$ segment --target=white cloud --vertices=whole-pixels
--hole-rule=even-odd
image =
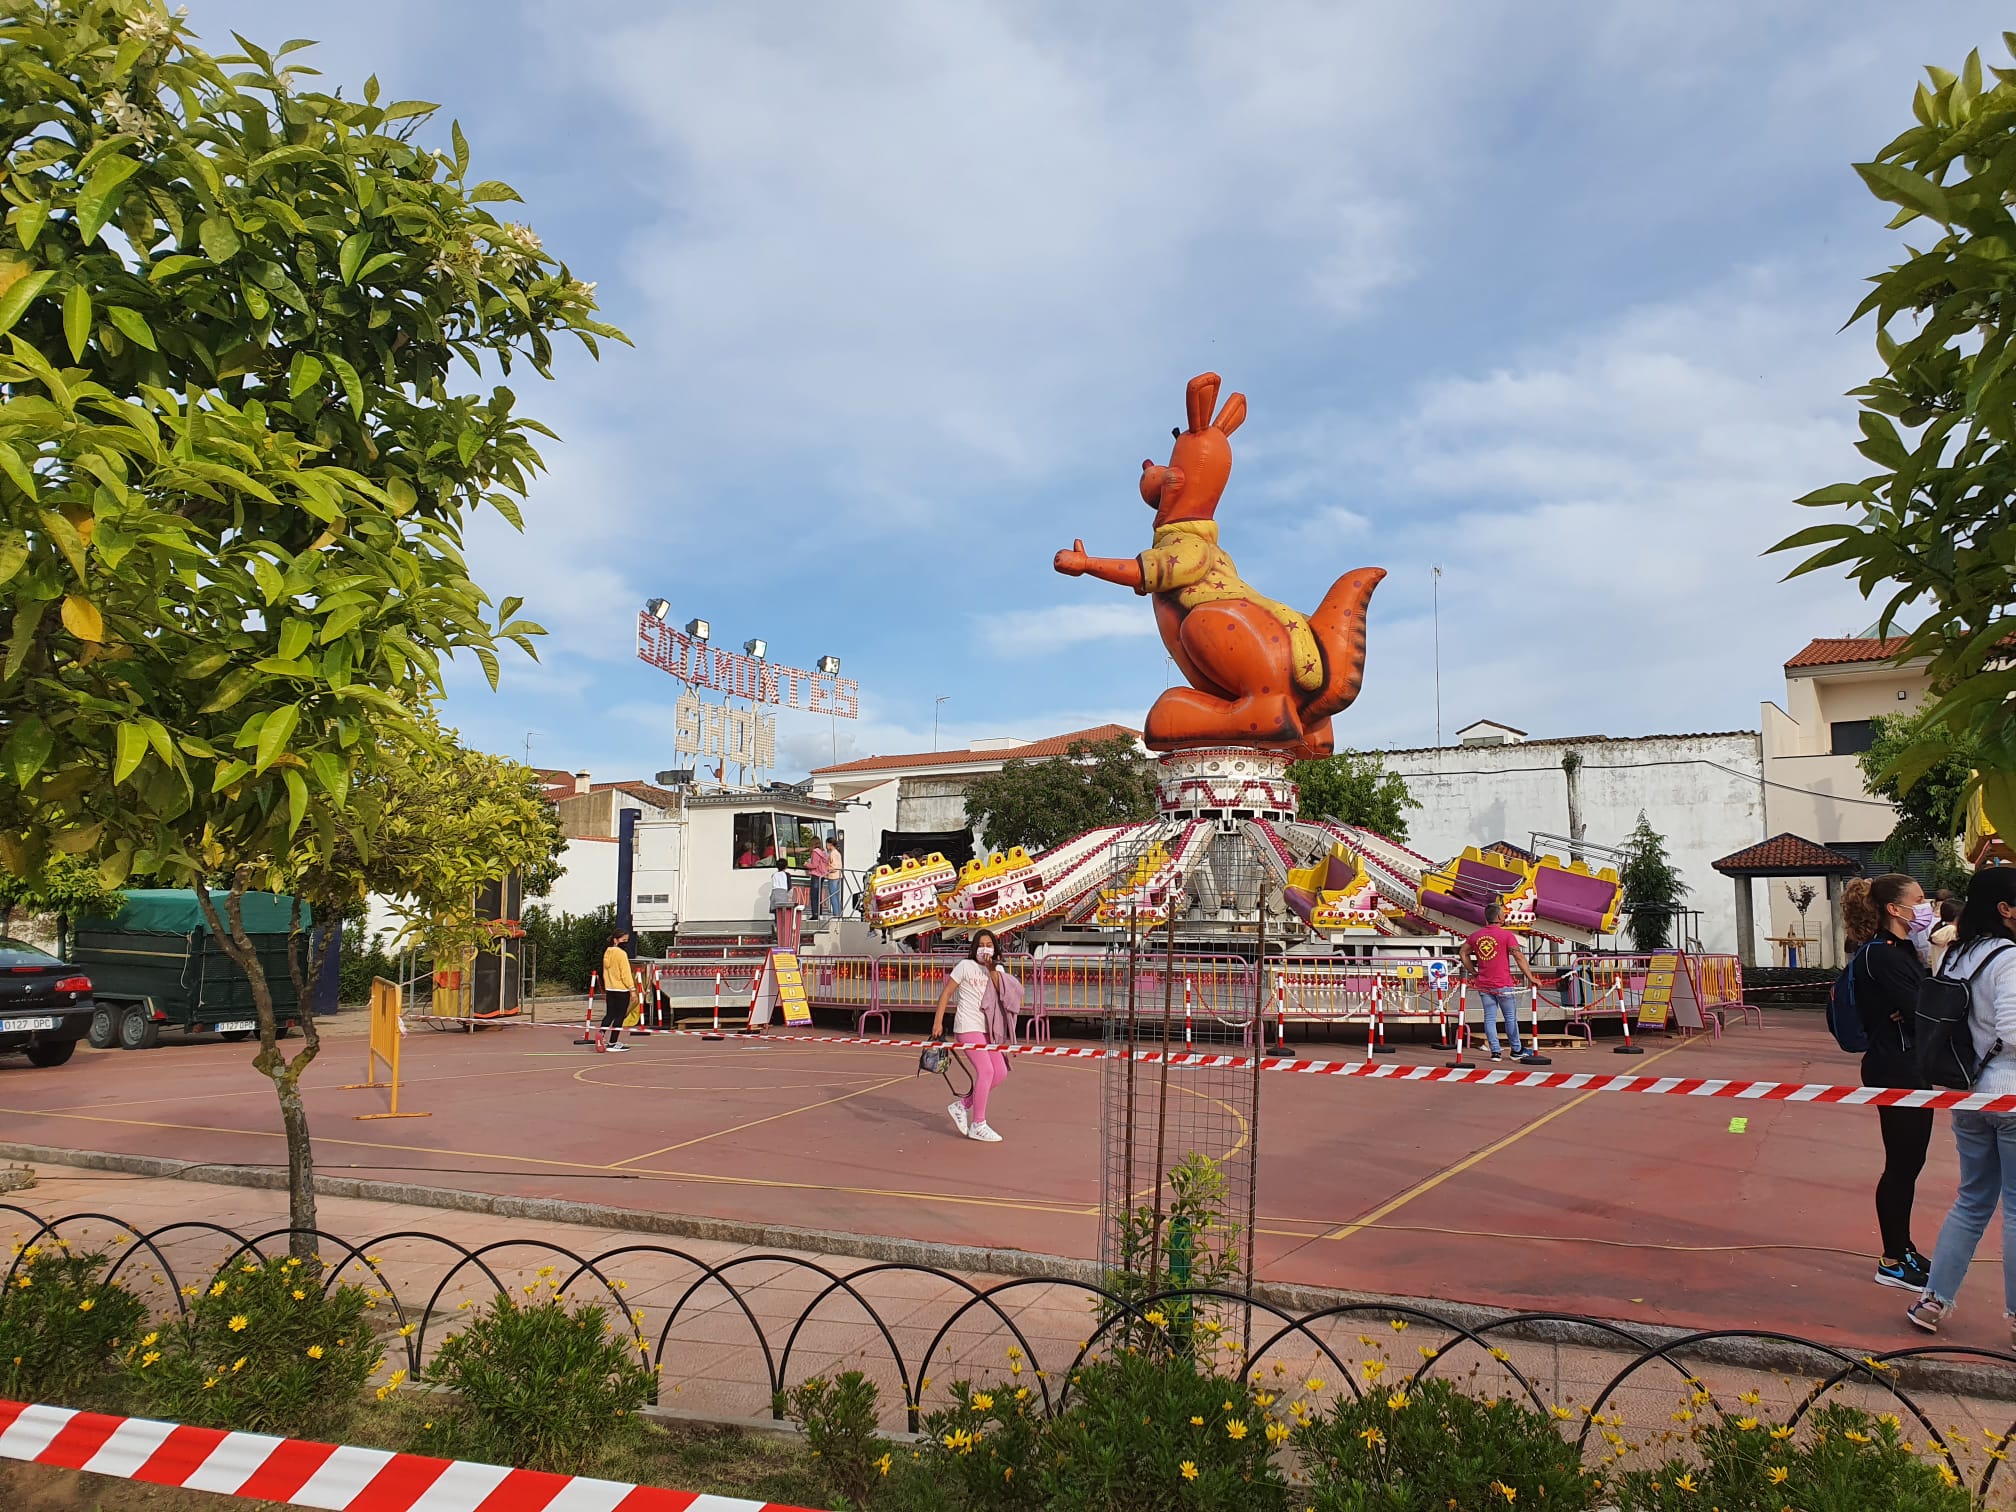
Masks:
[[[1151,637],[1158,633],[1151,606],[1129,593],[1125,602],[1061,605],[1032,610],[1012,610],[973,615],[971,621],[981,646],[992,655],[1009,658],[1042,656],[1090,641]]]

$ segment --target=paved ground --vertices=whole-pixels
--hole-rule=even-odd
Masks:
[[[1270,1075],[1265,1079],[1260,1138],[1259,1268],[1271,1280],[1696,1326],[1768,1327],[1865,1346],[1909,1342],[1901,1294],[1872,1286],[1870,1193],[1880,1154],[1869,1110]],[[1024,1059],[999,1095],[994,1120],[1008,1141],[990,1148],[951,1137],[942,1082],[914,1076],[914,1051],[735,1040],[655,1039],[618,1058],[575,1048],[571,1029],[518,1028],[467,1036],[417,1032],[406,1040],[406,1106],[432,1117],[362,1123],[380,1094],[339,1089],[362,1072],[362,1041],[342,1035],[306,1083],[322,1170],[478,1190],[1075,1256],[1094,1253],[1099,1195],[1099,1071],[1093,1063]],[[0,1062],[0,1140],[241,1164],[283,1162],[274,1098],[241,1045],[185,1044],[144,1052],[82,1053],[61,1071]],[[1714,1041],[1660,1042],[1632,1062],[1598,1049],[1557,1053],[1556,1068],[1831,1082],[1853,1071],[1813,1014],[1786,1014]],[[1991,1234],[1951,1338],[2006,1348]],[[1955,1164],[1943,1127],[1922,1184],[1917,1243],[1929,1251],[1954,1184]]]

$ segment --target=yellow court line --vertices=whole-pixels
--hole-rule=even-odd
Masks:
[[[708,1133],[613,1163],[602,1169],[615,1170],[631,1164],[760,1126],[768,1123],[832,1105],[909,1080],[914,1073],[892,1078],[817,1102],[786,1110]],[[576,1081],[582,1081],[586,1071],[576,1074]],[[594,1082],[583,1081],[584,1085],[598,1085]]]
[[[1599,1090],[1586,1092],[1538,1117],[1504,1137],[1477,1151],[1399,1194],[1364,1217],[1322,1237],[1332,1241],[1347,1239],[1464,1172],[1595,1097],[1609,1095]],[[1641,1064],[1647,1066],[1688,1046],[1684,1041],[1652,1055]]]

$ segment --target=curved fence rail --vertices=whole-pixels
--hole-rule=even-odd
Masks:
[[[315,1231],[324,1287],[365,1286],[388,1349],[417,1378],[441,1340],[489,1298],[528,1291],[607,1305],[659,1367],[665,1400],[737,1417],[777,1408],[779,1393],[812,1376],[853,1367],[877,1380],[894,1416],[913,1431],[959,1380],[1029,1386],[1050,1413],[1067,1404],[1073,1371],[1102,1352],[1151,1335],[1214,1358],[1216,1368],[1241,1379],[1274,1380],[1312,1408],[1440,1375],[1477,1394],[1515,1397],[1556,1416],[1584,1450],[1651,1451],[1683,1416],[1741,1412],[1795,1426],[1822,1402],[1840,1399],[1900,1418],[1906,1433],[1987,1497],[1995,1485],[2016,1384],[2016,1353],[1932,1344],[1868,1355],[1770,1330],[1715,1329],[1656,1339],[1624,1325],[1566,1312],[1525,1312],[1473,1323],[1428,1308],[1365,1300],[1302,1311],[1227,1290],[1112,1288],[1076,1278],[975,1276],[912,1263],[871,1263],[842,1271],[810,1255],[751,1251],[708,1260],[676,1245],[641,1240],[587,1252],[543,1238],[504,1239],[473,1248],[422,1229],[403,1229],[361,1243]],[[45,1218],[13,1203],[0,1207],[18,1226],[1,1286],[14,1287],[30,1245],[105,1256],[106,1279],[138,1292],[163,1320],[186,1314],[189,1299],[231,1266],[287,1253],[293,1229],[245,1232],[194,1219],[141,1230],[106,1212]]]

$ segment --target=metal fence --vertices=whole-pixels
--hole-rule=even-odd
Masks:
[[[423,1229],[404,1229],[361,1242],[315,1231],[324,1288],[353,1282],[369,1289],[390,1364],[419,1377],[443,1335],[463,1326],[481,1300],[522,1292],[530,1278],[575,1302],[600,1301],[660,1370],[665,1400],[696,1378],[689,1364],[740,1373],[762,1401],[826,1369],[859,1368],[883,1385],[891,1417],[914,1431],[961,1379],[1025,1384],[1049,1413],[1067,1405],[1073,1371],[1125,1336],[1139,1338],[1176,1314],[1225,1320],[1224,1374],[1262,1382],[1288,1374],[1312,1408],[1439,1376],[1479,1395],[1510,1396],[1563,1420],[1562,1431],[1587,1451],[1599,1451],[1626,1418],[1650,1448],[1676,1400],[1696,1416],[1741,1412],[1794,1425],[1831,1399],[1900,1417],[1907,1431],[1986,1498],[1998,1479],[2005,1431],[1969,1435],[1958,1418],[1999,1422],[2016,1390],[2016,1353],[1934,1344],[1869,1354],[1766,1329],[1721,1329],[1660,1335],[1559,1310],[1466,1320],[1452,1309],[1370,1300],[1301,1309],[1231,1290],[1176,1287],[1130,1295],[1078,1277],[974,1277],[924,1265],[875,1262],[845,1270],[804,1255],[744,1252],[709,1262],[676,1245],[642,1240],[588,1252],[544,1238],[508,1238],[472,1247]],[[244,1261],[286,1255],[294,1230],[247,1232],[196,1220],[142,1230],[96,1211],[46,1219],[16,1204],[0,1205],[21,1226],[0,1286],[14,1291],[30,1245],[62,1245],[74,1254],[105,1253],[106,1279],[139,1292],[163,1321],[188,1313],[189,1299]],[[1563,1386],[1564,1353],[1584,1387]]]

